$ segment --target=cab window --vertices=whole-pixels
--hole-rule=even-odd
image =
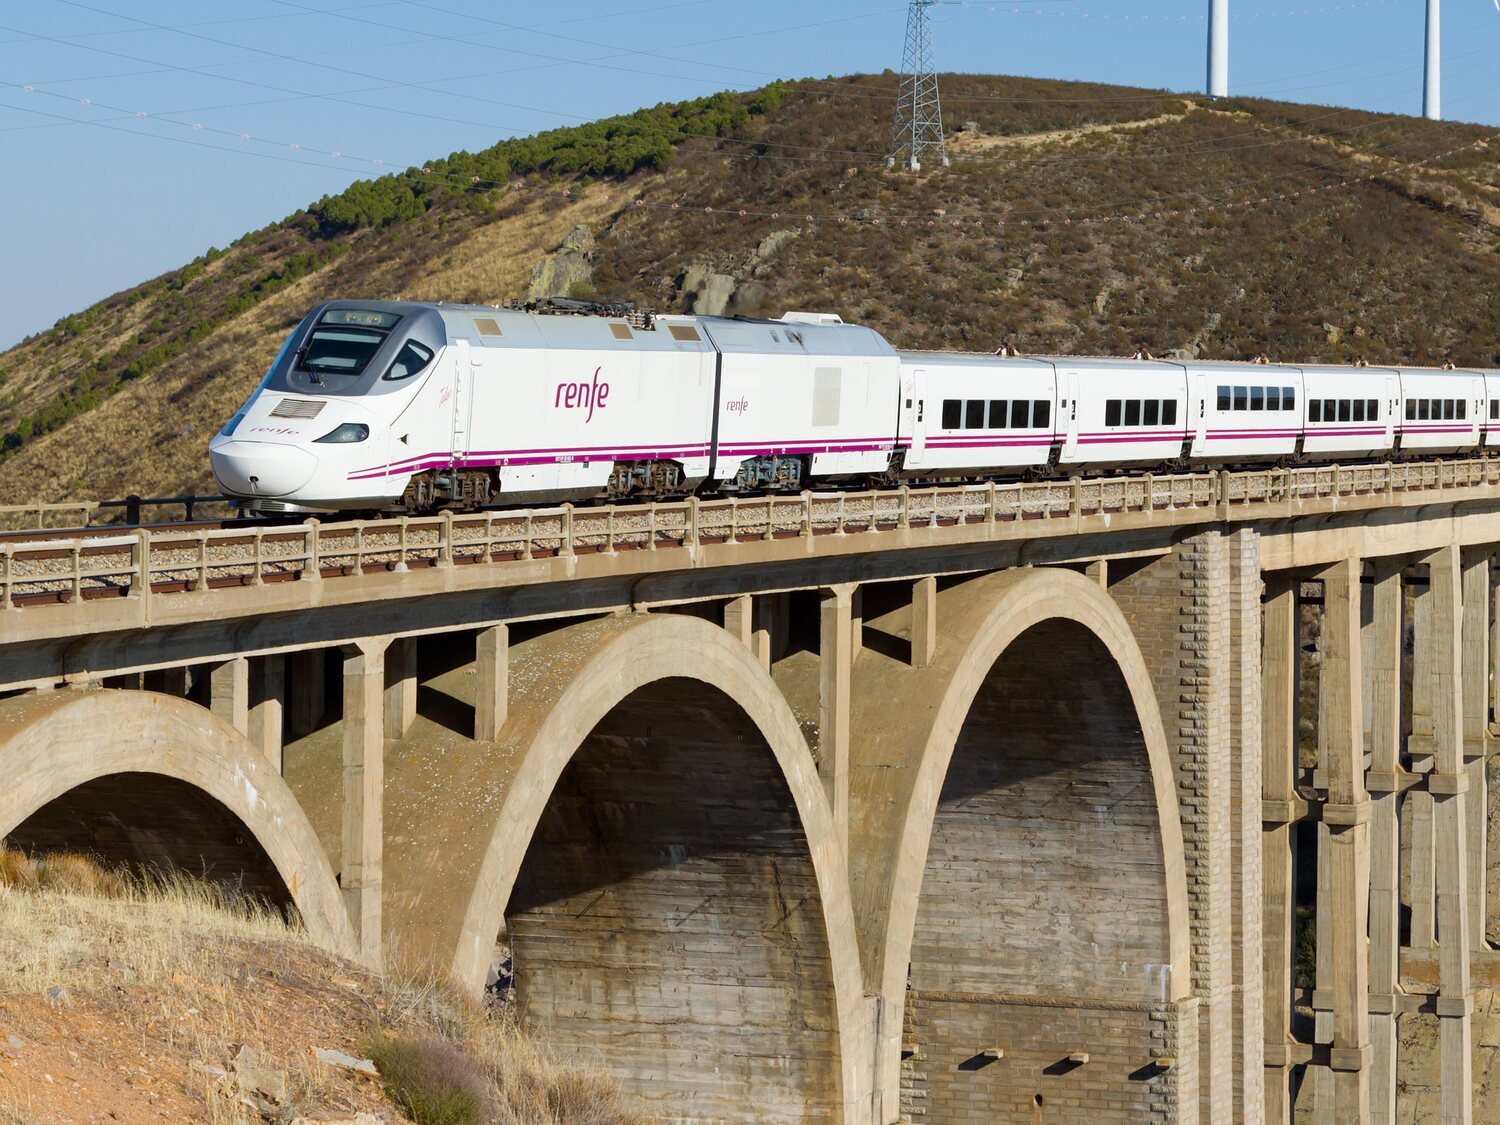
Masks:
[[[434,354],[432,350],[414,340],[406,342],[383,377],[385,380],[396,381],[408,378],[422,371],[431,360]]]

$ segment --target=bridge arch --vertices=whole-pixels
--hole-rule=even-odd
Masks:
[[[722,1120],[855,1121],[868,1103],[868,1028],[842,850],[816,768],[792,711],[770,677],[728,632],[695,618],[664,614],[600,620],[571,627],[512,649],[511,714],[502,736],[517,767],[479,865],[451,968],[456,979],[478,986],[501,926],[509,927],[521,1000],[559,1042],[609,1043],[596,1060],[668,1110]],[[564,949],[571,941],[588,947],[572,967]],[[577,922],[585,912],[608,915],[597,928]],[[672,1060],[650,1057],[666,1041]],[[544,986],[527,984],[539,971],[549,976]]]
[[[1182,842],[1172,766],[1159,708],[1143,657],[1123,615],[1097,583],[1062,569],[1018,569],[967,581],[939,594],[939,645],[932,667],[913,671],[878,655],[862,657],[855,672],[857,841],[851,846],[856,904],[864,929],[866,978],[883,996],[879,1083],[886,1114],[913,1094],[943,1120],[1006,1120],[1030,1120],[1049,1097],[1080,1096],[1065,1084],[1080,1065],[1091,1069],[1073,1077],[1129,1115],[1147,1114],[1177,1080],[1151,1064],[1176,1050],[1175,1003],[1188,995],[1188,918]],[[901,1043],[916,1049],[918,1062],[901,1079]],[[1118,1058],[1101,1059],[1110,1052],[1108,1028],[1117,1028]],[[1088,1065],[1068,1060],[1079,1053],[1093,1055]]]
[[[269,861],[315,942],[341,954],[353,953],[348,921],[334,873],[313,829],[287,784],[243,736],[203,708],[184,700],[148,692],[121,690],[61,690],[20,696],[0,703],[0,839],[55,802],[92,789],[96,801],[111,780],[166,789],[164,800],[189,802],[240,823],[263,856]]]

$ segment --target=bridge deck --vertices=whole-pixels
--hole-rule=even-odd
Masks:
[[[810,556],[847,557],[921,549],[1016,544],[1035,563],[1070,556],[1047,550],[1046,542],[1109,532],[1115,555],[1130,554],[1128,532],[1165,530],[1213,521],[1248,522],[1492,500],[1500,483],[1500,460],[1479,459],[1107,478],[1058,482],[948,486],[615,506],[554,508],[283,526],[129,529],[110,536],[0,540],[0,615],[6,643],[463,590],[531,585],[560,581],[807,561]]]

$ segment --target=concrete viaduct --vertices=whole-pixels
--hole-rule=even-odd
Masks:
[[[1500,460],[885,492],[271,527],[172,528],[0,541],[0,833],[27,849],[83,848],[113,859],[207,871],[294,908],[318,941],[370,963],[435,965],[475,993],[510,973],[522,1018],[571,1055],[608,1071],[662,1120],[733,1122],[1338,1121],[1395,1122],[1413,1062],[1398,1051],[1398,1020],[1428,1019],[1439,1047],[1429,1115],[1471,1121],[1474,988],[1500,978],[1500,913],[1486,896],[1500,524]]]

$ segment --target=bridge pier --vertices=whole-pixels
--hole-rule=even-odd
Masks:
[[[851,711],[850,697],[853,656],[853,601],[857,587],[846,583],[825,591],[821,597],[819,615],[819,658],[820,680],[817,762],[833,815],[836,834],[847,848],[849,836],[849,750]]]
[[[1490,612],[1489,584],[1492,555],[1488,550],[1471,550],[1461,553],[1462,579],[1462,639],[1461,644],[1463,768],[1469,782],[1465,799],[1464,852],[1467,858],[1467,914],[1472,949],[1479,951],[1489,950],[1484,931],[1487,911],[1488,797],[1486,761],[1488,744],[1490,672],[1489,656]]]
[[[252,742],[261,752],[277,773],[281,772],[283,760],[286,658],[279,653],[250,658],[250,695],[247,719],[247,732]]]
[[[1263,898],[1264,1116],[1269,1125],[1288,1125],[1292,1118],[1290,1091],[1291,1074],[1295,848],[1293,835],[1297,804],[1297,693],[1299,584],[1294,577],[1283,573],[1267,577],[1264,609],[1262,654],[1263,716],[1262,830]]]
[[[317,729],[323,721],[326,707],[326,648],[307,648],[293,651],[289,658],[289,706],[288,727],[295,736],[307,735]]]
[[[1323,571],[1324,605],[1323,633],[1324,655],[1320,681],[1320,747],[1327,783],[1322,825],[1326,830],[1328,917],[1320,915],[1319,948],[1330,952],[1331,1030],[1334,1119],[1343,1122],[1366,1122],[1370,1115],[1367,929],[1370,885],[1370,801],[1365,788],[1360,620],[1361,562],[1351,557]]]
[[[1471,939],[1468,915],[1465,796],[1469,779],[1463,763],[1462,654],[1462,586],[1459,546],[1453,544],[1428,555],[1435,642],[1430,646],[1433,699],[1433,769],[1427,780],[1433,803],[1438,939],[1439,987],[1436,1004],[1440,1033],[1440,1115],[1445,1124],[1470,1121],[1472,1109],[1472,1066],[1470,966]]]
[[[418,653],[419,639],[414,636],[393,638],[386,650],[384,666],[385,685],[384,698],[384,737],[394,739],[405,738],[416,716],[418,691]]]
[[[209,708],[218,717],[241,734],[248,733],[250,700],[250,662],[248,658],[239,657],[215,663],[209,673]]]
[[[1176,769],[1192,926],[1191,969],[1194,995],[1198,998],[1198,1098],[1203,1120],[1221,1120],[1234,1114],[1234,917],[1259,908],[1260,895],[1243,904],[1234,903],[1233,771],[1230,643],[1231,551],[1223,533],[1211,529],[1181,541],[1166,555],[1115,581],[1110,590],[1128,619],[1150,667]]]
[[[342,861],[340,884],[360,958],[377,967],[382,959],[382,923],[384,808],[384,746],[385,640],[364,639],[346,648],[343,657],[343,756]]]
[[[1370,767],[1365,780],[1371,796],[1370,838],[1371,856],[1369,1007],[1372,1050],[1370,1070],[1370,1116],[1375,1125],[1396,1125],[1398,1070],[1397,1043],[1398,999],[1403,992],[1399,982],[1400,922],[1400,773],[1401,730],[1403,585],[1401,560],[1380,560],[1374,562],[1371,605],[1370,736]]]

